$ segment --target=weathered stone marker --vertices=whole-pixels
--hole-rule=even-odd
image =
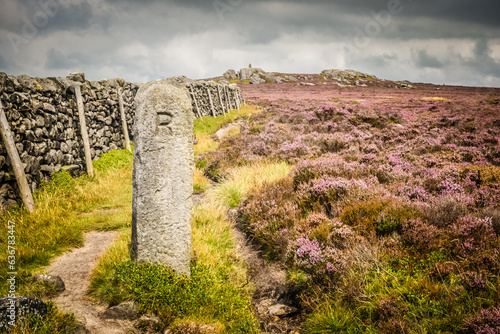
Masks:
[[[193,113],[190,99],[185,91],[162,80],[147,83],[140,88],[135,98],[136,108],[134,131],[133,211],[132,224],[132,255],[136,262],[147,262],[167,265],[179,274],[190,275],[191,246],[191,217],[194,161],[193,150]]]

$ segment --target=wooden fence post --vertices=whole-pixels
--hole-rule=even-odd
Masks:
[[[122,93],[121,88],[118,88],[118,99],[121,118],[122,122],[123,132],[125,143],[125,147],[128,151],[132,152],[130,142],[129,134],[128,129],[127,122],[124,109]]]
[[[230,109],[226,87],[224,84],[222,87],[222,92],[224,96],[224,99],[227,112],[229,113],[231,109]]]
[[[203,119],[203,116],[200,111],[195,94],[194,93],[194,87],[192,85],[188,85],[188,90],[191,96],[191,97],[195,104],[196,111],[200,119]]]
[[[87,128],[86,123],[85,115],[82,98],[81,93],[80,83],[75,83],[73,87],[74,87],[76,97],[80,124],[81,133],[84,144],[85,159],[86,161],[87,173],[90,177],[94,176],[91,154],[90,149],[90,145]]]
[[[210,88],[211,87],[207,86],[207,90],[209,98],[211,108],[212,112],[212,116],[215,117],[216,117],[216,113],[213,102],[212,97],[210,92]]]
[[[224,105],[223,102],[221,94],[220,85],[217,85],[218,91],[219,100],[223,111],[224,116],[226,114],[226,110]]]
[[[223,86],[223,93],[225,97],[226,107],[226,108],[228,112],[229,113],[231,109],[230,107],[228,94],[227,93],[227,87],[225,86]]]
[[[34,202],[30,188],[26,178],[23,165],[19,156],[19,153],[16,148],[14,139],[11,132],[10,126],[7,120],[5,112],[4,112],[1,100],[0,101],[0,132],[13,168],[14,172],[21,194],[22,200],[29,213],[33,213],[35,207]]]
[[[236,90],[235,97],[237,107],[238,111],[240,109],[240,105],[239,92],[237,91]]]
[[[227,87],[225,87],[226,91],[226,96],[230,111],[232,108],[232,103],[229,92],[229,88]]]
[[[246,105],[246,102],[242,95],[242,93],[240,90],[238,93],[240,99],[240,103],[244,105],[245,103]]]

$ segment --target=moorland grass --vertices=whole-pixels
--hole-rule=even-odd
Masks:
[[[213,139],[212,137],[224,124],[231,123],[238,119],[251,116],[253,114],[260,112],[260,110],[252,106],[244,105],[238,110],[232,110],[224,115],[213,117],[206,116],[202,118],[195,119],[194,124],[194,134],[196,137],[197,143],[194,147],[196,157],[209,152],[215,150],[219,147],[219,142]]]

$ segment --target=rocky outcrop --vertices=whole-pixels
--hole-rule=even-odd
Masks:
[[[299,80],[295,76],[291,75],[284,74],[278,73],[269,73],[259,68],[253,68],[249,67],[247,68],[243,68],[237,73],[233,70],[229,70],[224,73],[220,80],[221,83],[230,80],[238,79],[241,81],[252,84],[273,83],[294,82]]]
[[[223,75],[224,79],[229,80],[233,80],[238,79],[238,75],[235,70],[231,69],[228,69]]]
[[[327,79],[335,80],[340,87],[355,86],[366,87],[367,82],[375,80],[380,80],[376,76],[356,71],[352,70],[329,69],[321,71],[321,76]]]

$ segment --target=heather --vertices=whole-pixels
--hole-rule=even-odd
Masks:
[[[500,182],[500,112],[498,104],[492,103],[500,93],[496,90],[438,86],[419,84],[412,90],[388,88],[384,85],[362,88],[335,88],[317,83],[315,87],[296,86],[292,84],[265,84],[258,88],[246,85],[242,88],[248,101],[259,104],[263,111],[242,123],[241,134],[221,141],[218,149],[198,157],[197,165],[213,182],[227,179],[235,168],[263,162],[285,162],[293,166],[287,176],[250,190],[238,207],[239,219],[270,261],[277,261],[289,269],[289,282],[295,289],[297,302],[306,318],[305,331],[313,333],[347,332],[408,333],[414,332],[485,333],[498,331],[499,282]]]

